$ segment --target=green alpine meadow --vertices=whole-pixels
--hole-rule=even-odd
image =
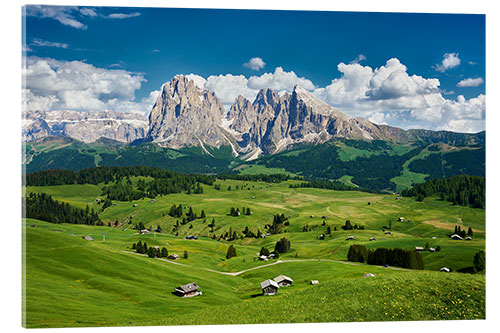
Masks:
[[[381,322],[383,331],[394,322],[421,322],[438,327],[437,321],[456,321],[453,327],[486,324],[486,268],[486,203],[486,15],[461,13],[394,12],[332,11],[325,3],[325,9],[242,9],[27,5],[22,8],[22,184],[22,323],[24,329],[203,325],[266,324],[356,323],[348,326],[364,327],[360,322]]]
[[[306,182],[281,175],[228,176],[224,179],[214,176],[199,179],[211,185],[196,182],[181,192],[129,200],[114,200],[104,209],[106,198],[113,195],[105,189],[120,184],[134,192],[156,181],[152,176],[132,176],[138,173],[162,174],[160,170],[145,168],[97,168],[73,174],[74,180],[60,172],[43,172],[26,177],[27,218],[23,220],[26,264],[24,272],[26,301],[23,315],[26,327],[134,326],[360,321],[485,319],[485,274],[476,269],[476,256],[485,249],[485,210],[466,204],[460,205],[441,199],[437,193],[421,199],[393,194],[301,187]],[[355,245],[374,251],[380,248],[405,250],[420,255],[425,266],[418,269],[382,264],[369,264],[367,260],[349,261],[349,250]],[[284,275],[294,280],[291,286],[279,288],[276,295],[263,297],[260,282]],[[71,182],[98,174],[110,176],[114,181],[105,180],[96,184],[29,185],[38,182]],[[175,288],[195,282],[203,293],[195,297],[180,297],[174,293]],[[471,228],[472,241],[451,239],[458,227],[466,232]],[[76,215],[75,223],[53,222],[59,216],[71,216]],[[165,248],[168,253],[137,250],[139,242],[151,250]],[[180,183],[189,178],[181,174],[168,173]],[[290,245],[282,249],[276,244],[284,237]],[[278,309],[267,316],[257,315],[269,308]],[[38,200],[42,195],[47,198],[43,206],[38,207]],[[98,215],[98,221],[86,220],[94,212]],[[236,252],[228,259],[227,253],[231,246]],[[261,253],[268,254],[261,261]],[[441,271],[444,266],[451,272]]]

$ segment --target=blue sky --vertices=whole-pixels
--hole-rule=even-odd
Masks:
[[[407,14],[344,12],[227,10],[106,7],[29,7],[26,12],[25,45],[27,62],[26,85],[30,107],[53,109],[109,109],[119,111],[147,111],[162,84],[177,74],[191,74],[200,87],[214,90],[228,108],[238,93],[251,99],[258,89],[267,86],[280,90],[291,90],[295,84],[300,84],[320,98],[352,116],[360,116],[376,122],[407,128],[445,129],[472,133],[485,128],[485,16],[457,14]],[[95,87],[81,83],[96,77]]]

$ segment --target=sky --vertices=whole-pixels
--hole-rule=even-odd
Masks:
[[[199,87],[213,90],[227,109],[240,94],[252,101],[260,88],[291,91],[297,83],[326,102],[353,117],[363,117],[375,123],[401,127],[464,132],[477,132],[485,129],[485,15],[343,12],[147,8],[39,6],[24,7],[24,107],[28,110],[104,110],[149,113],[163,84],[178,74],[188,75]]]

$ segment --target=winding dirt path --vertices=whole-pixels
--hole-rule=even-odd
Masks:
[[[200,267],[196,267],[177,262],[171,260],[160,258],[155,258],[155,259],[166,262],[182,266],[193,268],[197,268],[216,273],[226,275],[233,276],[237,276],[250,271],[274,265],[283,263],[296,262],[309,262],[314,261],[331,262],[349,265],[357,266],[361,266],[363,264],[359,263],[349,262],[337,260],[327,259],[298,259],[278,260],[275,262],[247,269],[237,272],[226,272]],[[122,250],[122,252],[133,254],[141,256],[148,256],[145,254],[141,254],[129,251]],[[400,270],[405,271],[406,269],[395,267],[387,267],[385,268],[396,270]],[[377,267],[382,267],[381,265]]]

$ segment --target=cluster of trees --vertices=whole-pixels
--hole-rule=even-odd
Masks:
[[[203,209],[199,217],[198,216],[193,210],[190,206],[188,212],[185,213],[186,217],[187,218],[183,218],[183,224],[190,222],[199,218],[203,218],[207,217]],[[172,217],[179,218],[183,216],[183,208],[181,203],[177,207],[174,203],[174,205],[172,205],[169,211],[168,215]]]
[[[183,216],[183,209],[182,204],[180,204],[177,206],[174,204],[173,204],[170,209],[168,215],[172,217],[179,218]]]
[[[134,188],[131,184],[123,183],[117,183],[103,187],[102,195],[106,196],[105,201],[111,202],[111,200],[126,201],[138,200],[143,198],[147,196],[145,192],[138,190],[134,189]]]
[[[402,191],[403,196],[411,197],[415,196],[418,201],[422,201],[426,197],[439,194],[441,199],[451,202],[456,205],[463,205],[478,208],[485,208],[485,178],[478,176],[459,175],[444,179],[437,179],[429,180],[417,185],[410,189]]]
[[[248,227],[247,225],[244,230],[242,232],[245,237],[250,238],[261,238],[262,233],[261,232],[258,228],[256,233],[255,233],[251,231]]]
[[[414,159],[408,166],[409,170],[418,173],[428,174],[430,179],[444,178],[464,174],[485,177],[485,148],[483,147],[479,149],[463,149],[458,151],[435,153],[429,155],[422,159]]]
[[[289,251],[290,249],[290,240],[288,240],[288,239],[284,237],[282,238],[276,242],[275,247],[275,249],[274,249],[276,253],[284,253]]]
[[[347,259],[350,261],[366,263],[372,265],[387,265],[406,268],[423,270],[425,266],[423,259],[420,253],[412,250],[405,250],[398,248],[391,249],[385,248],[378,248],[375,250],[369,250],[363,245],[351,245],[348,252]]]
[[[156,247],[148,247],[147,243],[146,242],[142,243],[140,240],[137,244],[135,243],[132,244],[132,249],[135,249],[137,253],[143,254],[147,254],[149,256],[147,257],[156,258],[164,258],[168,257],[168,252],[167,248],[163,247],[161,249]]]
[[[363,230],[365,229],[364,226],[361,225],[351,224],[350,220],[346,220],[344,225],[340,227],[344,230],[351,230],[356,229]]]
[[[247,207],[248,208],[243,207],[242,210],[240,213],[240,211],[239,208],[237,208],[231,207],[229,214],[231,216],[232,216],[236,217],[241,215],[242,213],[241,212],[245,215],[252,215],[252,213],[251,209]]]
[[[116,167],[108,167],[103,166],[99,167],[89,168],[79,171],[72,171],[56,169],[31,173],[26,175],[26,184],[29,186],[46,186],[55,185],[78,184],[94,184],[114,182],[119,183],[124,178],[135,176],[151,177],[156,180],[161,179],[171,179],[184,180],[193,185],[198,182],[211,186],[215,180],[215,176],[211,175],[197,174],[183,174],[159,168],[140,166]]]
[[[281,214],[275,214],[273,217],[273,221],[271,225],[268,224],[267,223],[265,227],[269,230],[268,231],[271,235],[276,234],[282,233],[283,226],[288,226],[289,224],[288,217],[283,213]]]
[[[271,183],[279,183],[288,180],[289,176],[286,174],[256,174],[252,175],[232,174],[222,174],[217,176],[217,179],[225,180],[228,179],[246,181],[255,181],[253,182],[259,181]]]
[[[63,223],[82,224],[103,226],[104,224],[99,217],[93,208],[91,210],[87,204],[85,209],[76,208],[67,203],[56,201],[50,195],[43,193],[38,194],[30,193],[26,199],[26,218],[32,218],[54,223]]]
[[[233,257],[236,257],[237,255],[236,250],[232,244],[231,244],[228,249],[226,254],[226,258],[229,259]]]
[[[456,225],[454,229],[454,234],[461,236],[462,238],[466,238],[464,237],[468,236],[472,237],[473,235],[473,231],[471,227],[469,227],[466,233],[465,229],[461,229],[461,226]],[[450,236],[452,235],[451,233]]]

